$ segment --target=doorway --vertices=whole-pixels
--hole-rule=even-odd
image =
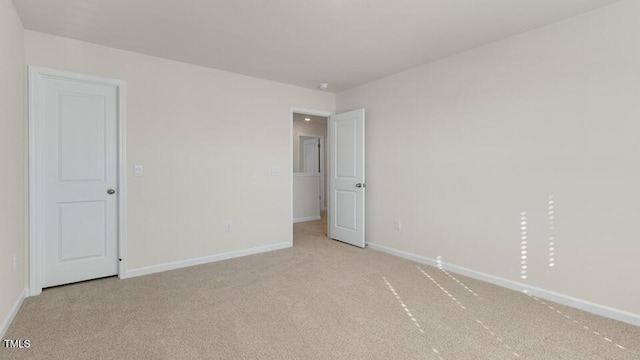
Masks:
[[[29,193],[30,295],[40,294],[43,288],[114,275],[125,276],[125,186],[124,158],[125,86],[124,81],[37,67],[29,67]]]
[[[314,176],[300,171],[301,163],[300,147],[304,147],[304,141],[309,139],[303,139],[303,145],[300,145],[300,133],[294,129],[296,117],[301,121],[311,122],[313,116],[323,117],[327,124],[322,126],[325,131],[326,146],[324,151],[326,163],[321,162],[322,167],[324,164],[326,232],[328,238],[344,242],[362,248],[366,247],[365,226],[365,109],[359,109],[337,114],[326,111],[311,110],[293,107],[291,110],[290,147],[291,170],[290,175],[290,242],[293,247],[293,225],[296,220],[308,221],[313,220],[320,220],[320,216],[315,215],[306,219],[296,219],[296,209],[300,206],[293,202],[301,197],[296,197],[294,193],[300,186],[296,186],[296,181],[301,184],[301,179],[306,176]],[[309,157],[310,169],[315,169],[314,158]],[[319,200],[319,197],[309,196],[309,200]],[[310,188],[318,188],[311,181]],[[313,205],[309,209],[316,210],[317,206]],[[310,151],[312,142],[308,142]]]
[[[326,183],[325,163],[326,153],[325,140],[327,133],[327,116],[314,115],[293,111],[292,116],[292,174],[293,200],[292,223],[319,220],[326,209]]]

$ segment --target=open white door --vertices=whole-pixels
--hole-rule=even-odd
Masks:
[[[329,136],[330,140],[329,153],[330,164],[329,169],[329,188],[328,237],[364,248],[365,244],[365,146],[364,138],[365,124],[365,109],[361,109],[331,116],[329,120]]]

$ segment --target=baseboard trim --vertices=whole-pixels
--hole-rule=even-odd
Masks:
[[[635,314],[573,297],[513,281],[466,268],[452,264],[442,262],[442,267],[448,271],[510,289],[522,292],[526,290],[528,294],[551,301],[564,305],[572,307],[605,317],[631,324],[636,326],[640,326],[640,315]],[[436,267],[438,265],[436,260],[376,244],[368,243],[369,248],[420,263]]]
[[[314,221],[321,220],[321,216],[317,215],[319,216],[301,217],[297,218],[293,218],[293,223],[304,222],[310,221]]]
[[[5,335],[20,309],[28,293],[28,289],[24,289],[20,294],[18,298],[11,309],[8,315],[4,320],[0,329],[0,339],[4,339]]]
[[[197,258],[184,260],[152,266],[129,270],[119,278],[124,279],[141,276],[177,269],[225,260],[244,256],[262,253],[277,250],[289,248],[293,245],[289,242],[285,242],[276,244],[252,248]]]

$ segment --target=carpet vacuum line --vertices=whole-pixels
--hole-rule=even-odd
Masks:
[[[417,320],[407,307],[394,288],[385,277],[382,277],[390,291],[391,291],[402,307],[407,315],[422,334],[426,334],[424,330]],[[438,360],[444,360],[440,355],[439,351],[433,347],[432,348],[433,353],[438,357]]]
[[[515,357],[520,357],[520,354],[514,351],[509,345],[505,343],[503,339],[497,336],[495,332],[493,331],[480,320],[476,318],[475,322],[485,329],[498,343],[508,351]],[[451,294],[449,292],[424,270],[418,266],[415,267],[421,272],[428,278],[444,293],[453,301],[463,310],[467,310],[467,308],[456,298]]]
[[[584,330],[591,332],[595,335],[601,338],[607,342],[613,345],[622,350],[627,350],[625,347],[615,342],[609,338],[583,324],[579,321],[564,313],[536,297],[530,294],[525,290],[523,290],[524,295],[525,294],[542,305],[544,305],[551,310],[556,312],[557,314],[561,315],[568,320],[572,320],[576,325],[581,325]]]
[[[477,293],[460,281],[454,276],[444,269],[442,260],[442,256],[438,256],[437,259],[437,268],[439,269],[445,274],[461,286],[480,300],[484,300]]]

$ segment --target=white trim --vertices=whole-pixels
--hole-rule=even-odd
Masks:
[[[290,235],[289,238],[290,246],[293,246],[293,225],[294,221],[293,214],[293,129],[294,113],[326,117],[329,117],[335,114],[335,111],[328,111],[309,109],[292,106],[290,111],[289,132],[289,162],[290,168],[289,175],[289,211],[290,227],[289,231]]]
[[[308,217],[303,217],[293,218],[293,223],[305,222],[310,221],[314,221],[321,220],[321,216],[310,216]]]
[[[130,270],[127,273],[128,277],[134,277],[146,275],[177,269],[220,261],[244,256],[251,255],[289,248],[292,246],[289,242],[284,242],[275,244],[235,251],[225,253],[190,259],[157,265]]]
[[[525,290],[528,294],[561,304],[589,312],[598,315],[631,324],[636,326],[640,326],[640,315],[631,313],[562,294],[513,281],[466,268],[459,266],[442,262],[443,268],[452,272],[458,274],[521,292]],[[420,263],[436,267],[437,261],[429,258],[372,243],[368,243],[369,248]]]
[[[328,189],[327,184],[328,177],[327,177],[325,165],[326,165],[326,159],[325,155],[326,149],[325,136],[319,137],[320,145],[320,187],[321,197],[320,210],[322,211],[326,210],[326,206],[327,202],[326,200],[327,192],[326,190]]]
[[[38,121],[40,114],[39,94],[40,88],[40,78],[55,78],[111,86],[117,89],[118,107],[118,193],[118,257],[122,259],[118,265],[118,277],[127,278],[126,253],[127,246],[126,229],[126,154],[125,150],[126,120],[126,82],[122,80],[106,78],[89,75],[33,66],[29,66],[28,71],[29,80],[28,98],[29,143],[29,296],[39,295],[42,291],[41,274],[41,221],[38,209],[41,209],[42,187],[40,176],[42,172],[40,167],[41,161],[39,145],[42,141]]]
[[[118,267],[118,277],[125,280],[128,276],[127,269],[127,211],[127,173],[126,150],[126,137],[127,131],[126,116],[127,112],[126,105],[126,81],[120,81],[118,96],[119,111],[118,136],[118,205],[118,256],[119,260]]]
[[[36,164],[40,164],[40,155],[35,145],[37,140],[40,136],[39,130],[35,122],[36,115],[39,108],[39,93],[36,85],[38,82],[36,77],[35,68],[29,67],[28,82],[28,98],[29,156],[29,207],[28,211],[29,215],[29,295],[32,296],[41,294],[40,269],[40,218],[38,212],[34,210],[40,208],[39,197],[35,194],[40,192],[40,183],[35,174],[40,172]]]
[[[320,110],[310,109],[298,107],[292,107],[291,110],[292,116],[294,112],[295,113],[306,115],[318,116],[323,117],[329,117],[335,114],[335,111],[330,111]],[[293,123],[293,115],[291,119]]]
[[[293,173],[293,176],[296,177],[320,177],[321,173]]]
[[[4,320],[0,329],[0,339],[4,339],[5,335],[16,316],[22,305],[25,299],[28,294],[28,289],[24,289],[20,294],[18,298],[11,309],[8,315]]]

